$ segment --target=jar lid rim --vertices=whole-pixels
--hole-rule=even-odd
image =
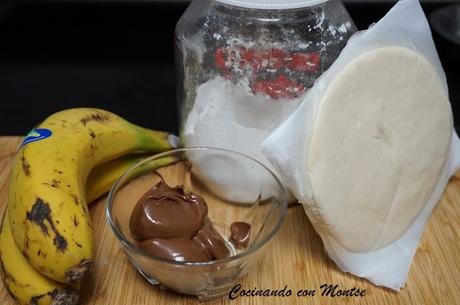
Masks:
[[[277,9],[275,10],[284,9],[293,9],[307,7],[319,4],[330,0],[285,0],[281,1],[277,0],[215,0],[221,3],[240,7],[258,9]]]

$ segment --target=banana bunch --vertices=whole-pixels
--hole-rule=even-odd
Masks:
[[[107,191],[118,176],[142,157],[128,154],[139,151],[158,152],[170,149],[176,145],[175,138],[164,132],[153,131],[131,124],[115,114],[99,109],[83,108],[62,111],[50,116],[30,133],[23,142],[16,156],[10,179],[8,194],[8,207],[3,219],[0,234],[0,258],[5,286],[20,303],[35,305],[75,305],[78,301],[79,282],[89,273],[92,262],[94,249],[92,229],[87,204]],[[165,158],[154,162],[156,167],[175,161]]]

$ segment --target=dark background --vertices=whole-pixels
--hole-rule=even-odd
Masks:
[[[0,0],[0,135],[15,135],[24,134],[33,126],[51,113],[65,108],[83,106],[101,107],[113,111],[138,124],[155,129],[177,132],[178,126],[175,93],[173,37],[175,24],[185,9],[188,3],[120,3],[80,1],[76,2],[42,1],[17,2],[8,9],[7,0]],[[459,119],[460,86],[460,50],[434,33],[435,41],[448,79],[454,115]],[[388,2],[376,3],[357,2],[345,4],[359,29],[364,29],[384,15],[393,4]],[[424,2],[423,6],[426,14],[448,3]]]

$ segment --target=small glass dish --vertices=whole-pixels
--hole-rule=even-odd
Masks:
[[[139,272],[153,285],[160,284],[164,287],[180,293],[197,296],[201,301],[226,295],[251,268],[259,261],[283,222],[287,211],[287,204],[285,191],[279,180],[269,169],[259,162],[245,155],[227,150],[214,148],[183,148],[157,154],[138,163],[125,172],[112,187],[109,194],[106,209],[107,220],[129,259]],[[176,261],[151,255],[137,246],[129,228],[131,214],[139,199],[162,178],[171,187],[182,185],[187,192],[191,191],[200,195],[205,199],[208,206],[208,216],[211,220],[215,229],[219,232],[226,242],[231,254],[226,258],[205,262]],[[239,248],[229,242],[231,223],[241,221],[251,224],[250,238],[247,247]],[[170,165],[157,167],[166,163]]]

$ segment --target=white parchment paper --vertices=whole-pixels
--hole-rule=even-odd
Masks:
[[[390,46],[399,46],[408,48],[416,51],[425,57],[433,66],[438,73],[447,95],[447,82],[431,34],[429,26],[418,0],[401,0],[382,19],[367,30],[356,33],[350,39],[338,58],[328,70],[318,79],[294,113],[262,142],[261,147],[263,153],[280,174],[283,181],[303,205],[311,220],[316,212],[313,202],[311,185],[308,174],[304,172],[307,153],[319,104],[330,83],[342,68],[358,56],[373,49]],[[449,179],[460,166],[460,142],[456,133],[452,129],[452,139],[448,159],[441,174],[437,185],[425,207],[402,237],[385,248],[370,253],[357,253],[351,252],[344,248],[330,236],[323,233],[320,228],[321,223],[311,222],[321,237],[328,255],[334,260],[341,270],[366,278],[375,284],[398,290],[404,287],[410,265],[419,243],[426,223],[432,211],[442,194]]]

